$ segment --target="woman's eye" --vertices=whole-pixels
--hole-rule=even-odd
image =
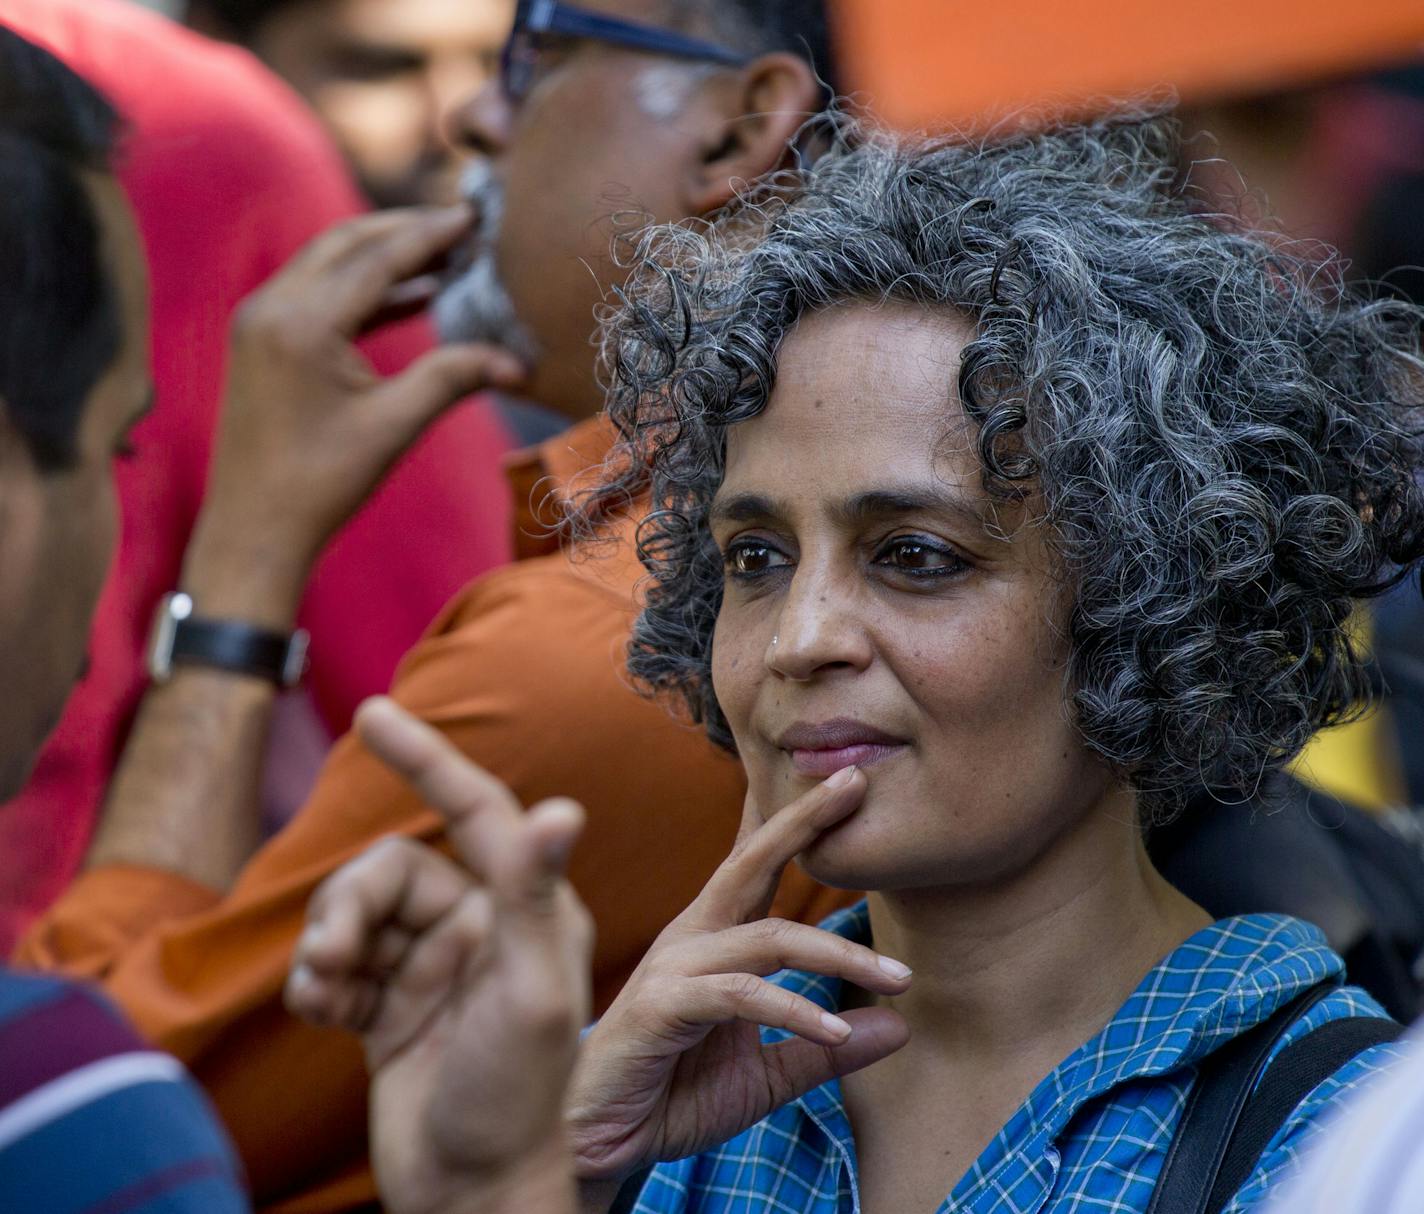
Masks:
[[[724,558],[725,567],[732,576],[745,578],[756,577],[778,568],[785,567],[790,563],[784,555],[767,544],[754,542],[740,542],[729,547]]]
[[[914,575],[930,576],[957,573],[965,567],[965,562],[950,549],[921,540],[907,538],[894,540],[885,546],[876,560],[876,564],[887,565],[898,571]]]

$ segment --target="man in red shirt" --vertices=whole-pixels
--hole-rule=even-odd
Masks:
[[[296,98],[244,53],[213,44],[123,0],[0,0],[0,21],[53,51],[112,98],[130,125],[119,172],[146,243],[153,285],[155,410],[134,435],[134,453],[116,471],[123,521],[119,551],[104,589],[90,644],[90,665],[25,790],[0,813],[0,942],[7,950],[20,929],[70,882],[88,845],[104,793],[145,680],[142,653],[156,603],[177,585],[180,563],[203,493],[222,385],[228,319],[235,305],[317,233],[363,206],[337,154]],[[509,506],[497,459],[509,445],[501,422],[484,404],[462,407],[445,416],[396,469],[377,497],[328,547],[305,594],[300,621],[313,635],[308,687],[324,732],[343,732],[362,697],[387,688],[397,662],[447,600],[472,577],[507,559]],[[433,340],[425,325],[412,323],[384,333],[363,347],[378,371],[390,374],[428,348]]]

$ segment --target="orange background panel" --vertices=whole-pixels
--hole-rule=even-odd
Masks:
[[[1410,59],[1424,53],[1424,0],[983,0],[838,0],[837,18],[846,87],[859,93],[881,118],[898,127],[983,126],[986,117],[1043,105],[1079,110],[1104,97],[1120,97],[1172,86],[1188,101],[1261,91]]]

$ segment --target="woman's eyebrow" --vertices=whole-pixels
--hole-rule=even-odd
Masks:
[[[912,514],[941,514],[957,518],[967,525],[982,529],[987,521],[973,498],[937,488],[906,488],[875,490],[857,494],[836,505],[831,512],[841,525],[851,525]]]
[[[937,487],[871,490],[854,495],[831,507],[831,514],[841,526],[855,526],[866,522],[914,514],[939,514],[956,518],[968,526],[980,529],[986,526],[986,518],[974,499]],[[753,493],[741,493],[714,500],[709,512],[709,523],[713,525],[733,523],[772,522],[785,518],[788,510],[784,504],[764,495]]]
[[[778,503],[763,495],[746,493],[715,499],[709,511],[710,524],[741,522],[741,523],[771,520],[783,517],[784,511]]]

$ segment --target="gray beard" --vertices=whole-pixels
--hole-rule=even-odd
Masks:
[[[479,225],[468,243],[458,253],[446,284],[433,304],[433,320],[443,343],[483,343],[502,347],[529,364],[538,357],[538,345],[532,333],[516,315],[513,303],[499,275],[493,252],[503,215],[504,201],[501,187],[485,162],[475,162],[465,174],[460,193],[478,209]]]

